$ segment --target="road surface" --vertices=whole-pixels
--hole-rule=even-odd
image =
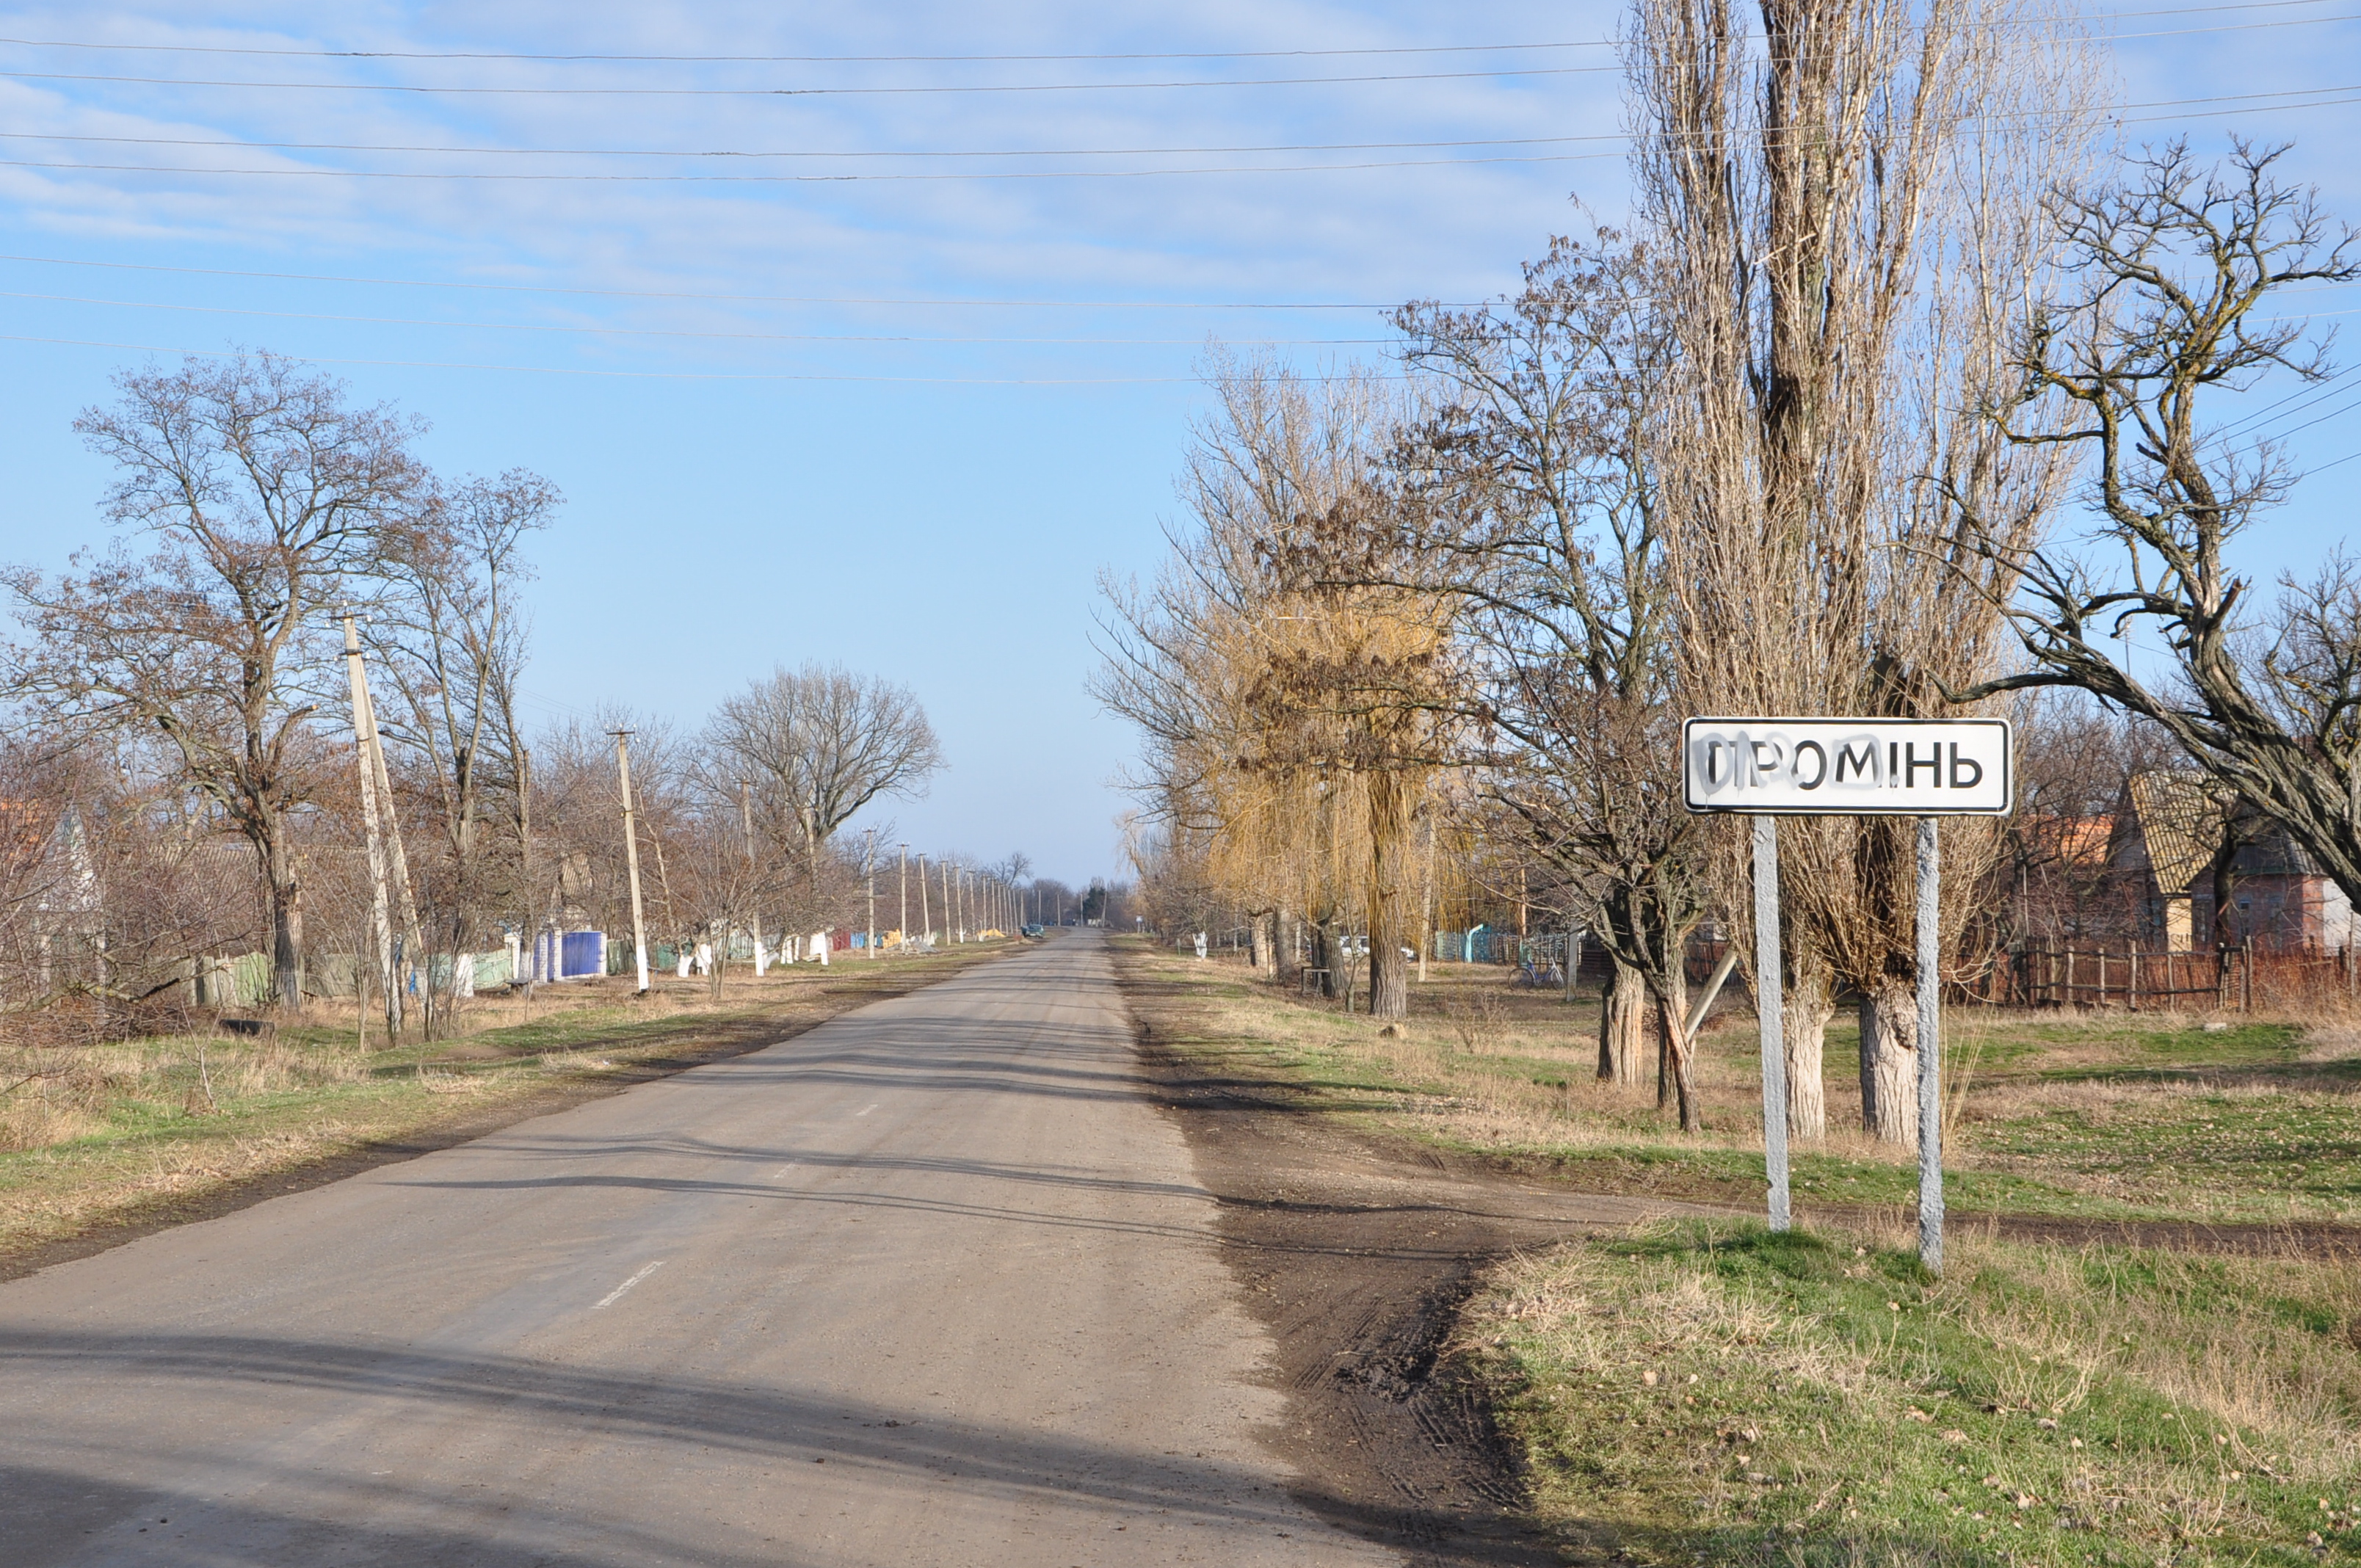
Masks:
[[[780,1043],[423,1157],[0,1284],[0,1556],[9,1564],[465,1564],[471,1568],[774,1564],[1387,1564],[1397,1556],[1327,1527],[1289,1498],[1290,1475],[1258,1441],[1285,1413],[1262,1377],[1270,1342],[1236,1304],[1182,1136],[1140,1092],[1127,1025],[1101,938],[1081,932]]]

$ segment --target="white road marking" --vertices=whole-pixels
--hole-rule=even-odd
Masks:
[[[592,1310],[602,1309],[610,1305],[620,1298],[648,1276],[663,1266],[664,1260],[656,1260],[646,1265],[593,1306]]]
[[[783,1179],[798,1168],[799,1162],[791,1162],[775,1170],[768,1179],[774,1181]]]
[[[865,1116],[880,1107],[878,1103],[874,1102],[856,1113],[856,1118]]]

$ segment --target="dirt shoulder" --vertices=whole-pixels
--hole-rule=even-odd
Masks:
[[[1270,1330],[1279,1349],[1273,1376],[1292,1398],[1291,1419],[1276,1445],[1305,1477],[1298,1496],[1343,1528],[1403,1551],[1420,1566],[1558,1563],[1562,1558],[1521,1520],[1523,1489],[1512,1456],[1493,1425],[1488,1398],[1452,1343],[1460,1308],[1484,1268],[1515,1252],[1620,1229],[1653,1216],[1719,1212],[1660,1199],[1582,1195],[1470,1168],[1398,1140],[1359,1134],[1323,1113],[1307,1091],[1232,1062],[1224,1047],[1196,1036],[1190,992],[1116,948],[1117,973],[1138,1027],[1143,1070],[1191,1143],[1199,1179],[1217,1198],[1221,1233],[1250,1310]]]
[[[434,1048],[423,1060],[430,1075],[458,1088],[383,1110],[372,1123],[305,1139],[240,1139],[236,1157],[159,1191],[153,1184],[79,1194],[70,1220],[37,1230],[0,1230],[0,1281],[97,1253],[173,1226],[219,1217],[269,1199],[335,1182],[368,1170],[460,1145],[521,1123],[717,1060],[741,1056],[795,1036],[849,1011],[928,987],[1021,947],[939,954],[917,962],[850,966],[847,975],[798,986],[786,996],[728,1013],[682,1013],[652,1029],[642,1023],[612,1032],[628,1038],[612,1042],[595,1030],[539,1044],[530,1055],[566,1065],[530,1079],[463,1078],[467,1069],[507,1067],[507,1055],[473,1038]],[[7,1199],[23,1203],[28,1197],[22,1183]]]

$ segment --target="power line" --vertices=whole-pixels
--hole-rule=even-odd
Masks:
[[[1177,176],[1345,172],[1420,168],[1459,168],[1589,160],[1620,154],[1605,152],[1593,154],[1507,154],[1477,158],[1374,160],[1343,163],[1200,166],[1143,169],[967,170],[954,172],[715,174],[628,173],[577,173],[537,171],[366,170],[308,167],[227,168],[180,165],[138,165],[51,159],[0,159],[0,167],[60,170],[269,178],[330,178],[414,181],[460,181],[480,182],[672,184],[693,185],[803,185],[1136,179]]]
[[[1620,64],[1319,77],[1202,79],[1091,82],[921,84],[774,88],[702,87],[456,85],[339,82],[263,82],[191,78],[157,78],[83,72],[0,71],[0,79],[91,82],[150,86],[388,93],[423,96],[577,96],[779,98],[1005,94],[1395,83],[1434,81],[1492,80],[1621,72]],[[2101,43],[2322,24],[2361,19],[2361,12],[2339,15],[2155,32],[2095,36],[2091,41]]]
[[[2276,411],[2299,399],[2306,400],[2298,407],[2290,410],[2280,418],[2290,417],[2334,394],[2335,385],[2361,373],[2361,367],[2355,367],[2330,378],[2325,382],[2301,387],[2260,409],[2232,422],[2213,433],[2217,436],[2228,436],[2266,419]],[[2268,320],[2309,318],[2261,318]]]
[[[335,60],[440,60],[536,63],[852,64],[1070,63],[1373,57],[1411,55],[1526,52],[1617,47],[1612,38],[1502,44],[1389,46],[1315,49],[1221,50],[1083,53],[883,55],[719,55],[332,49],[133,43],[0,38],[0,45],[96,51]],[[2334,2],[2330,0],[2245,0],[2241,3],[2105,13],[2094,20],[2108,21],[2173,16],[2272,10]],[[1992,20],[1982,26],[2044,27],[2053,25],[2037,17]]]
[[[902,297],[780,296],[674,291],[648,291],[296,273],[0,254],[0,261],[177,275],[563,296],[742,303],[872,307],[1012,308],[1151,310],[1350,311],[1392,310],[1400,302],[1225,302],[1049,300]],[[1473,308],[1478,302],[1443,302],[1455,308]]]
[[[576,324],[464,321],[294,312],[173,302],[116,300],[0,290],[0,298],[93,306],[257,317],[265,319],[588,335],[825,344],[900,344],[920,345],[1194,346],[1203,339],[1050,338],[991,336],[931,337],[905,334],[826,334],[614,327]],[[1241,346],[1375,346],[1391,339],[1231,339]]]
[[[2325,413],[2320,414],[2300,424],[2270,432],[2275,439],[2284,439],[2327,421],[2361,408],[2361,399],[2356,399]]]
[[[725,159],[943,159],[1143,156],[1198,156],[1334,151],[1426,150],[1487,147],[1549,146],[1599,138],[1584,137],[1485,137],[1432,141],[1092,148],[765,150],[475,147],[258,141],[221,138],[97,136],[31,131],[0,131],[0,139],[109,145],[191,147],[264,151],[324,151],[463,156]]]
[[[0,71],[0,79],[93,82],[152,86],[385,93],[434,96],[588,96],[779,98],[928,95],[967,95],[1380,83],[1554,76],[1621,71],[1620,65],[1269,79],[1207,79],[1136,82],[781,88],[429,85],[369,82],[225,81],[191,78],[158,78],[66,72]]]
[[[253,47],[119,43],[0,38],[0,45],[103,51],[335,60],[440,60],[536,63],[825,64],[840,63],[1065,63],[1378,57],[1413,55],[1525,52],[1612,47],[1612,39],[1497,44],[1369,47],[1349,49],[955,55],[712,55],[512,52],[276,49]],[[2274,0],[2281,5],[2319,4],[2327,0]],[[2242,7],[2197,7],[2202,11]]]
[[[317,365],[485,371],[602,378],[738,382],[883,383],[895,385],[1087,387],[1196,384],[1202,378],[1192,376],[1159,377],[1027,378],[884,376],[811,372],[707,372],[622,370],[588,367],[335,357],[271,352],[273,356],[291,362]],[[242,351],[187,349],[117,342],[0,334],[0,342],[82,347],[205,358],[238,358]],[[1373,372],[1367,378],[1404,380],[1409,377]],[[1320,382],[1332,378],[1307,376],[1300,378]]]
[[[148,174],[270,178],[338,178],[373,180],[573,183],[799,184],[1131,179],[1208,175],[1341,172],[1425,167],[1455,167],[1594,160],[1617,153],[1506,154],[1471,159],[1403,159],[1294,165],[1244,165],[1123,170],[992,170],[930,173],[735,174],[390,170],[308,167],[227,168],[184,165],[137,165],[36,159],[0,159],[0,167]],[[2230,114],[2339,106],[2357,100],[2323,95],[2361,93],[2361,82],[2257,93],[2140,102],[2119,105],[2117,110],[2175,109],[2214,104],[2237,104],[2243,108],[2147,118],[2221,117]],[[1548,138],[1554,143],[1630,143],[1623,132]],[[2064,109],[1980,117],[1997,122],[2059,117],[2081,112]]]

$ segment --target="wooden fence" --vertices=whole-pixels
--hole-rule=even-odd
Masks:
[[[2013,1006],[2113,1006],[2131,1010],[2229,1010],[2351,1003],[2361,987],[2361,968],[2350,948],[2334,951],[2267,949],[2250,943],[2236,948],[2205,951],[2161,952],[2132,946],[2077,948],[2063,944],[2038,946],[1999,956],[1982,977],[1953,989],[1960,1000]]]
[[[2019,1007],[2115,1007],[2129,1010],[2252,1011],[2260,1008],[2361,1007],[2361,964],[2352,950],[2279,949],[2251,944],[2221,950],[2169,952],[2128,944],[2082,946],[2044,943],[1996,956],[1976,978],[1946,987],[1951,1002]],[[1565,938],[1555,934],[1520,938],[1505,932],[1485,947],[1482,959],[1520,968],[1529,983],[1562,985]],[[1693,936],[1684,951],[1690,986],[1704,984],[1725,951],[1723,940]],[[1612,966],[1594,938],[1584,938],[1578,957],[1577,983],[1605,982]]]

